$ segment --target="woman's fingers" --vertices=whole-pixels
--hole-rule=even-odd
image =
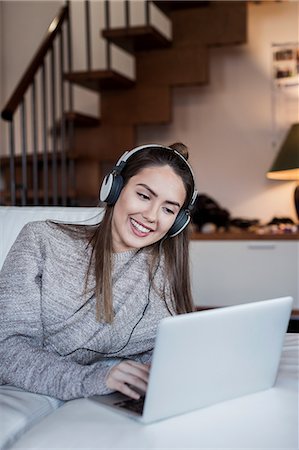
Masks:
[[[116,390],[126,395],[135,399],[140,398],[140,394],[133,389],[136,387],[137,391],[146,392],[149,373],[150,369],[148,365],[141,364],[134,361],[129,360],[125,360],[116,366],[112,368],[108,374],[106,381],[107,386],[111,389]]]
[[[147,381],[148,378],[150,369],[150,365],[148,364],[143,364],[136,362],[132,360],[126,360],[121,362],[120,365],[122,368],[124,364],[125,368],[126,366],[126,370],[130,371],[133,373],[140,373],[140,375],[143,371],[145,373],[143,375]]]

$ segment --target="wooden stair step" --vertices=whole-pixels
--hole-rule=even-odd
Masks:
[[[207,84],[209,80],[209,52],[207,46],[203,46],[195,44],[184,48],[182,47],[177,48],[173,47],[166,51],[162,50],[156,50],[149,52],[139,52],[136,58],[136,77],[139,84],[148,85],[193,86]],[[155,68],[155,76],[153,79],[152,68]]]
[[[238,1],[212,1],[209,6],[205,8],[189,9],[178,11],[173,11],[171,18],[173,25],[173,43],[174,47],[186,47],[195,43],[211,46],[221,46],[243,44],[247,42],[247,3]]]
[[[113,162],[123,153],[127,150],[133,148],[136,142],[135,128],[131,125],[120,125],[105,123],[101,120],[101,126],[93,128],[79,128],[74,130],[74,142],[72,148],[69,153],[70,157],[76,160],[77,162],[83,160],[106,161]]]
[[[209,5],[211,1],[199,0],[173,0],[175,1],[167,0],[156,0],[158,1],[153,0],[153,3],[162,11],[166,14],[171,14],[172,11],[177,10],[193,8],[202,7],[200,8],[205,7]]]
[[[144,26],[133,26],[121,28],[117,28],[107,29],[102,31],[102,35],[108,42],[112,43],[125,50],[131,53],[150,50],[160,48],[166,48],[171,46],[171,40],[167,39],[165,35],[159,32],[159,30],[154,27],[150,25]]]
[[[172,104],[171,89],[169,86],[143,85],[138,85],[130,90],[122,91],[118,92],[114,91],[106,91],[101,94],[101,115],[103,123],[125,125],[165,124],[170,123],[172,116]]]
[[[64,74],[64,79],[75,84],[91,90],[93,91],[100,92],[104,90],[129,88],[133,86],[136,82],[113,70],[107,70],[81,71],[77,71]]]
[[[85,114],[79,112],[73,111],[69,111],[64,114],[66,122],[72,122],[74,126],[79,127],[93,127],[97,126],[101,123],[100,122],[99,118]]]
[[[66,130],[70,124],[77,128],[90,128],[98,126],[100,122],[99,118],[81,113],[74,111],[69,111],[64,113],[65,126]],[[62,127],[62,121],[58,120],[56,124],[56,134],[60,134]]]

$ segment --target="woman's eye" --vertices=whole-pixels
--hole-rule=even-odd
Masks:
[[[168,214],[175,214],[174,211],[166,207],[165,206],[164,211]]]
[[[149,196],[143,193],[139,192],[137,192],[137,195],[144,200],[149,200]]]

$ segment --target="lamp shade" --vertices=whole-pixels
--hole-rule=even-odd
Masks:
[[[281,146],[279,152],[270,169],[267,174],[268,178],[279,180],[295,180],[299,181],[299,123],[294,123],[291,127],[286,137]]]

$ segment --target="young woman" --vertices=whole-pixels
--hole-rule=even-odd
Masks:
[[[95,226],[74,226],[49,221],[29,223],[23,228],[5,261],[0,277],[0,310],[1,320],[0,343],[0,384],[13,386],[24,390],[65,400],[119,391],[135,399],[146,390],[157,325],[163,317],[192,311],[188,262],[188,235],[189,209],[194,202],[195,192],[193,173],[185,157],[180,152],[186,148],[181,143],[167,147],[156,145],[146,145],[125,153],[104,181],[100,193],[100,200],[107,203],[103,220]]]

